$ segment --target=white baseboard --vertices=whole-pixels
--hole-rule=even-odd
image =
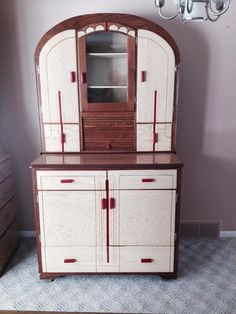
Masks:
[[[20,231],[20,237],[36,237],[36,231]]]
[[[236,238],[236,231],[220,231],[220,238]]]

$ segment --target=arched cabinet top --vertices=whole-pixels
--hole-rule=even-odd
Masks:
[[[39,62],[39,56],[41,51],[44,46],[51,38],[60,33],[66,30],[75,30],[78,32],[78,36],[82,36],[91,32],[92,31],[117,31],[125,33],[130,36],[134,36],[136,31],[142,29],[148,30],[157,34],[165,40],[170,46],[173,50],[175,57],[175,63],[179,64],[180,57],[178,48],[174,40],[169,33],[157,24],[147,19],[132,15],[124,14],[109,14],[101,13],[99,14],[90,14],[73,17],[62,22],[58,24],[51,29],[42,37],[37,46],[35,53],[35,61],[37,65]]]

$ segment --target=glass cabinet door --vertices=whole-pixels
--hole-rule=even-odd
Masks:
[[[87,111],[95,111],[100,110],[107,111],[116,110],[129,111],[132,106],[134,99],[132,91],[135,85],[134,79],[131,79],[135,61],[134,38],[122,33],[114,32],[107,32],[106,31],[90,33],[79,40],[79,45],[81,88],[81,98],[82,110]],[[84,53],[80,51],[84,49]]]
[[[128,50],[127,37],[126,35],[112,32],[102,32],[93,34],[86,37],[86,55],[88,86],[87,85],[88,101],[90,103],[127,103],[128,99]]]

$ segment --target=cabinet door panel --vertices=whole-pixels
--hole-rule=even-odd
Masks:
[[[137,124],[137,151],[153,151],[153,125],[151,124]],[[158,138],[157,143],[155,143],[155,148],[154,146],[155,151],[171,151],[171,142],[172,128],[172,124],[156,124],[155,134],[157,134]]]
[[[41,242],[42,246],[95,246],[96,240],[96,234],[95,230],[96,226],[95,215],[95,191],[38,191],[39,200],[40,220],[40,226]]]
[[[42,264],[43,272],[57,272],[65,273],[88,272],[96,272],[96,252],[95,247],[41,247],[42,257]]]
[[[138,30],[138,47],[137,78],[137,122],[141,123],[144,122],[154,122],[154,92],[157,91],[156,114],[156,122],[172,122],[174,92],[175,70],[175,57],[172,49],[166,41],[158,35],[150,31],[144,30]],[[145,73],[142,75],[142,70]]]
[[[65,140],[63,147],[62,148],[61,135],[61,126],[58,124],[45,124],[44,126],[45,144],[45,152],[63,152],[63,148],[65,153],[66,152],[80,152],[80,129],[79,124],[64,124],[63,127],[64,140]]]
[[[79,117],[78,92],[77,76],[76,78],[77,68],[76,45],[76,35],[75,30],[66,30],[52,37],[44,46],[39,56],[40,78],[42,114],[44,123],[58,123],[62,118],[63,123],[79,123]],[[61,118],[60,116],[60,111],[59,102],[61,102]],[[61,94],[61,98],[59,101],[59,91]]]
[[[175,206],[176,200],[175,198],[176,192],[167,190],[154,190],[126,191],[120,191],[120,236],[120,245],[138,245],[140,246],[157,245],[169,246],[174,244],[174,236],[175,228],[174,230],[175,218]]]

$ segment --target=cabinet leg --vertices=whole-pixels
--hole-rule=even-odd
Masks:
[[[161,279],[166,280],[177,279],[178,277],[176,273],[172,274],[166,274],[160,275]]]
[[[50,282],[52,282],[59,276],[54,275],[40,274],[40,279],[42,280],[46,280]]]

